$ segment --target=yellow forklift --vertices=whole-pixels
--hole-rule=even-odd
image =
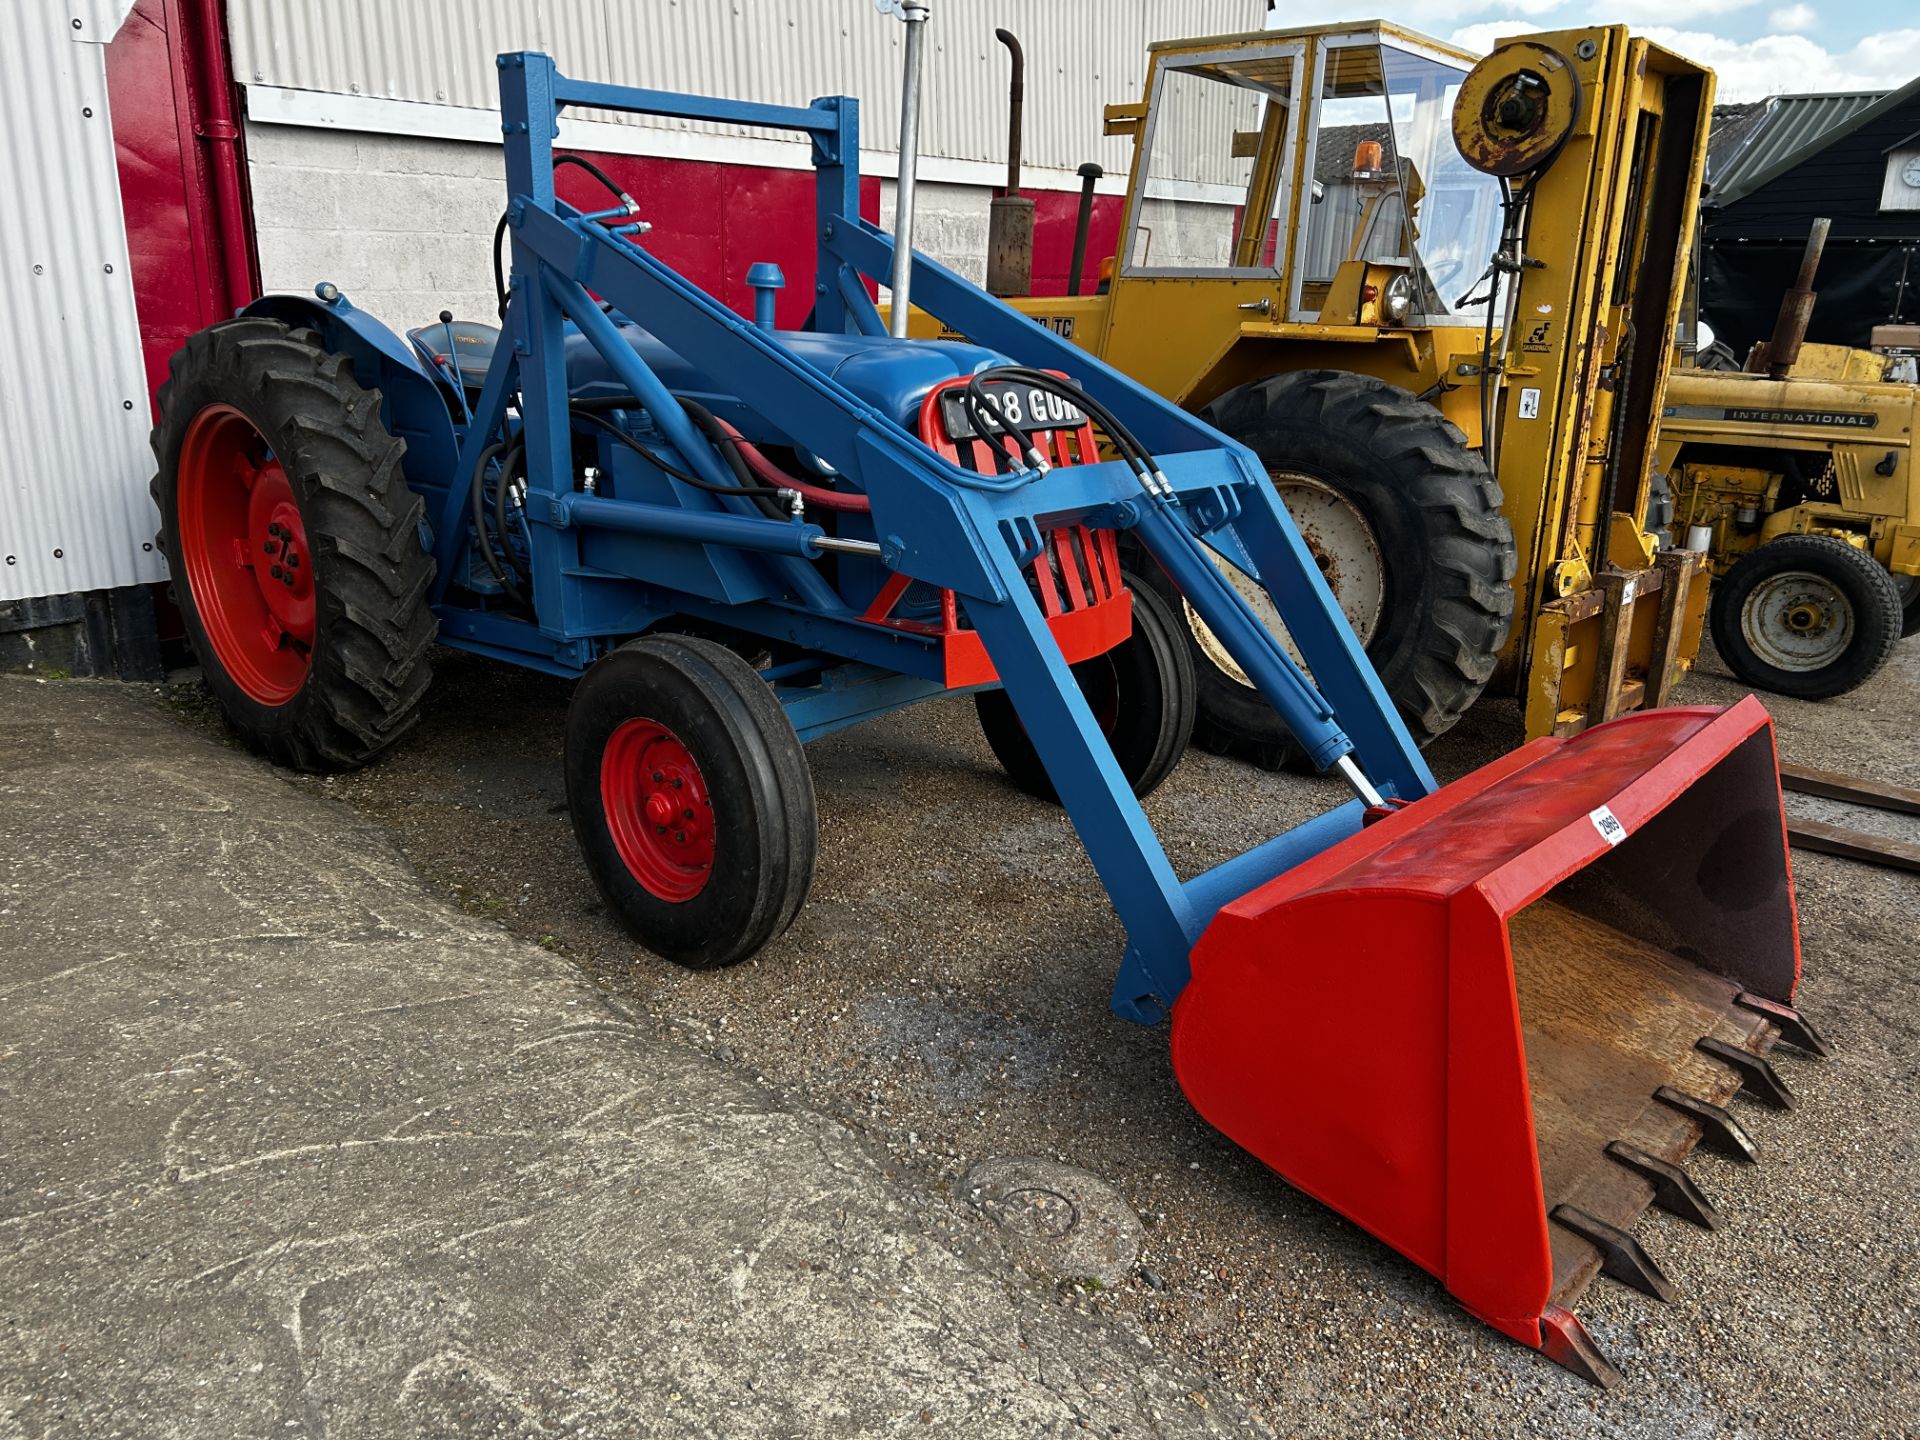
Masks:
[[[1120,246],[1101,294],[1009,302],[1203,417],[1260,453],[1411,730],[1422,742],[1448,729],[1489,685],[1524,696],[1528,735],[1570,734],[1623,712],[1664,703],[1698,650],[1706,605],[1703,556],[1659,550],[1645,528],[1652,452],[1682,299],[1713,94],[1712,73],[1616,26],[1506,40],[1486,59],[1391,24],[1369,21],[1155,43],[1142,100],[1106,108],[1106,131],[1136,138]],[[1196,615],[1185,616],[1199,679],[1200,743],[1270,765],[1291,758],[1290,736]],[[1237,555],[1217,559],[1273,628],[1285,631]],[[940,334],[937,321],[916,314],[914,333]]]

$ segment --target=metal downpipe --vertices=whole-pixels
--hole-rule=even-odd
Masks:
[[[893,262],[890,283],[890,333],[897,338],[907,337],[911,279],[914,194],[917,166],[919,90],[924,31],[929,12],[929,0],[899,0],[900,14],[906,26]]]

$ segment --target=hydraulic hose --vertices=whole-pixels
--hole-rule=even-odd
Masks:
[[[526,448],[523,442],[515,444],[502,461],[494,484],[493,501],[495,528],[500,540],[505,564],[514,574],[516,580],[524,579],[512,551],[508,527],[508,500],[513,480],[525,467]]]
[[[493,549],[489,538],[485,510],[485,475],[488,465],[519,446],[517,441],[503,440],[486,447],[478,457],[470,482],[471,519],[484,563],[509,596],[517,602],[524,603],[525,598],[518,585],[517,576],[508,573]],[[507,542],[503,532],[501,538],[503,547]]]
[[[807,502],[828,510],[855,513],[868,513],[872,510],[869,497],[856,493],[836,491],[806,481],[780,468],[756,446],[745,440],[738,430],[726,421],[720,419],[719,424],[732,439],[750,470],[768,485],[800,494]]]

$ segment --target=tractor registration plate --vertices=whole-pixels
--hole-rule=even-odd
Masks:
[[[1071,402],[1049,391],[1016,382],[988,380],[982,387],[999,402],[1010,421],[1023,429],[1071,430],[1087,424],[1086,414]],[[957,440],[979,438],[979,431],[963,401],[964,387],[957,386],[942,393],[940,400],[943,423],[950,439]]]

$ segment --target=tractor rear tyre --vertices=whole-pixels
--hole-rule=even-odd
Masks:
[[[599,660],[578,684],[567,714],[564,767],[572,824],[588,868],[604,899],[639,943],[670,961],[694,969],[716,969],[747,959],[790,925],[807,895],[818,850],[814,789],[802,747],[783,708],[760,676],[734,652],[712,641],[683,635],[649,635],[628,643]]]
[[[1904,610],[1894,577],[1869,554],[1833,536],[1794,534],[1771,540],[1744,556],[1711,588],[1710,621],[1714,642],[1723,660],[1740,680],[1757,688],[1803,699],[1822,699],[1842,694],[1860,685],[1880,668],[1900,637]]]
[[[1484,691],[1512,625],[1516,550],[1499,487],[1459,429],[1407,391],[1367,376],[1328,369],[1271,376],[1225,394],[1200,411],[1203,418],[1260,455],[1313,555],[1416,742],[1424,745],[1450,728]],[[1194,738],[1204,748],[1275,769],[1304,759],[1284,722],[1259,694],[1157,566],[1146,566],[1148,575],[1184,619],[1196,676],[1199,713]],[[1263,590],[1230,571],[1256,612],[1279,631],[1279,618]]]
[[[174,594],[209,687],[234,731],[277,764],[304,771],[343,770],[367,763],[412,727],[431,676],[428,654],[437,630],[426,596],[434,565],[421,543],[422,502],[405,484],[400,463],[405,447],[381,422],[382,396],[357,384],[347,357],[326,352],[317,334],[260,317],[221,322],[192,336],[172,359],[151,444],[159,468],[150,488],[162,520],[157,539],[172,573]]]
[[[1121,579],[1131,592],[1132,632],[1114,649],[1072,666],[1072,671],[1136,797],[1146,797],[1173,771],[1186,751],[1195,721],[1195,676],[1183,631],[1166,602],[1136,576],[1123,570]],[[980,725],[990,748],[1016,786],[1039,799],[1058,803],[1057,793],[1028,734],[1004,689],[977,693],[975,703]]]

